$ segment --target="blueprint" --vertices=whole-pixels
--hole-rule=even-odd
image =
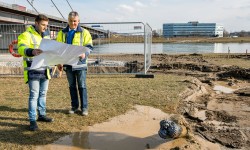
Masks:
[[[58,64],[65,64],[72,65],[76,65],[79,60],[79,55],[80,55],[86,52],[88,48],[83,46],[77,46],[69,44],[58,42],[54,40],[44,39],[42,39],[42,40],[39,47],[43,52],[39,55],[34,57],[30,70],[35,69],[46,66],[54,66]]]

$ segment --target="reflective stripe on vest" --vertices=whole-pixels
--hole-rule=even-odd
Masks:
[[[38,48],[38,45],[36,40],[34,36],[31,32],[29,32],[31,36],[31,38],[35,46],[34,45],[34,49]]]
[[[46,66],[42,66],[44,67],[41,67],[37,69],[34,70],[45,70],[50,68]],[[24,70],[30,70],[30,67],[25,67]]]
[[[23,57],[23,60],[26,61],[33,61],[33,58],[29,57]]]
[[[82,44],[79,45],[82,46],[83,43],[83,39],[84,29],[80,37],[80,43],[82,43]]]
[[[31,38],[34,44],[34,48],[35,50],[38,46],[37,42],[34,36],[31,32],[27,32],[30,33]],[[23,57],[23,60],[26,61],[32,61],[33,59],[34,58],[27,57]],[[24,67],[24,70],[28,70],[31,68],[29,67]],[[44,68],[43,70],[45,70]]]

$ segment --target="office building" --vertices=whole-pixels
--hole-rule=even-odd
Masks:
[[[184,23],[167,23],[163,24],[163,36],[166,37],[190,37],[194,36],[205,37],[223,37],[223,30],[224,30],[222,25],[219,25],[215,23],[200,23],[196,21],[192,22]]]

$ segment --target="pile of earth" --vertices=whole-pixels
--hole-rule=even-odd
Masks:
[[[193,73],[193,75],[195,75],[195,71],[198,75],[195,76],[205,76],[209,77],[212,75],[218,76],[220,78],[229,78],[246,79],[250,79],[250,68],[247,69],[236,66],[223,65],[219,65],[213,64],[207,61],[203,55],[172,55],[159,54],[157,55],[153,55],[152,58],[152,64],[149,71],[153,73],[169,73],[174,72],[178,73],[178,70],[184,70],[185,74]],[[246,59],[245,56],[241,55],[236,55],[233,57],[238,58]],[[222,56],[226,57],[228,56],[224,55]],[[249,62],[250,58],[247,58]]]

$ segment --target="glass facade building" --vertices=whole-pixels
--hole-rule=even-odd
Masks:
[[[188,37],[193,36],[218,37],[223,37],[223,26],[219,25],[215,23],[201,23],[194,21],[196,22],[180,23],[169,23],[163,24],[163,36],[166,37]]]

